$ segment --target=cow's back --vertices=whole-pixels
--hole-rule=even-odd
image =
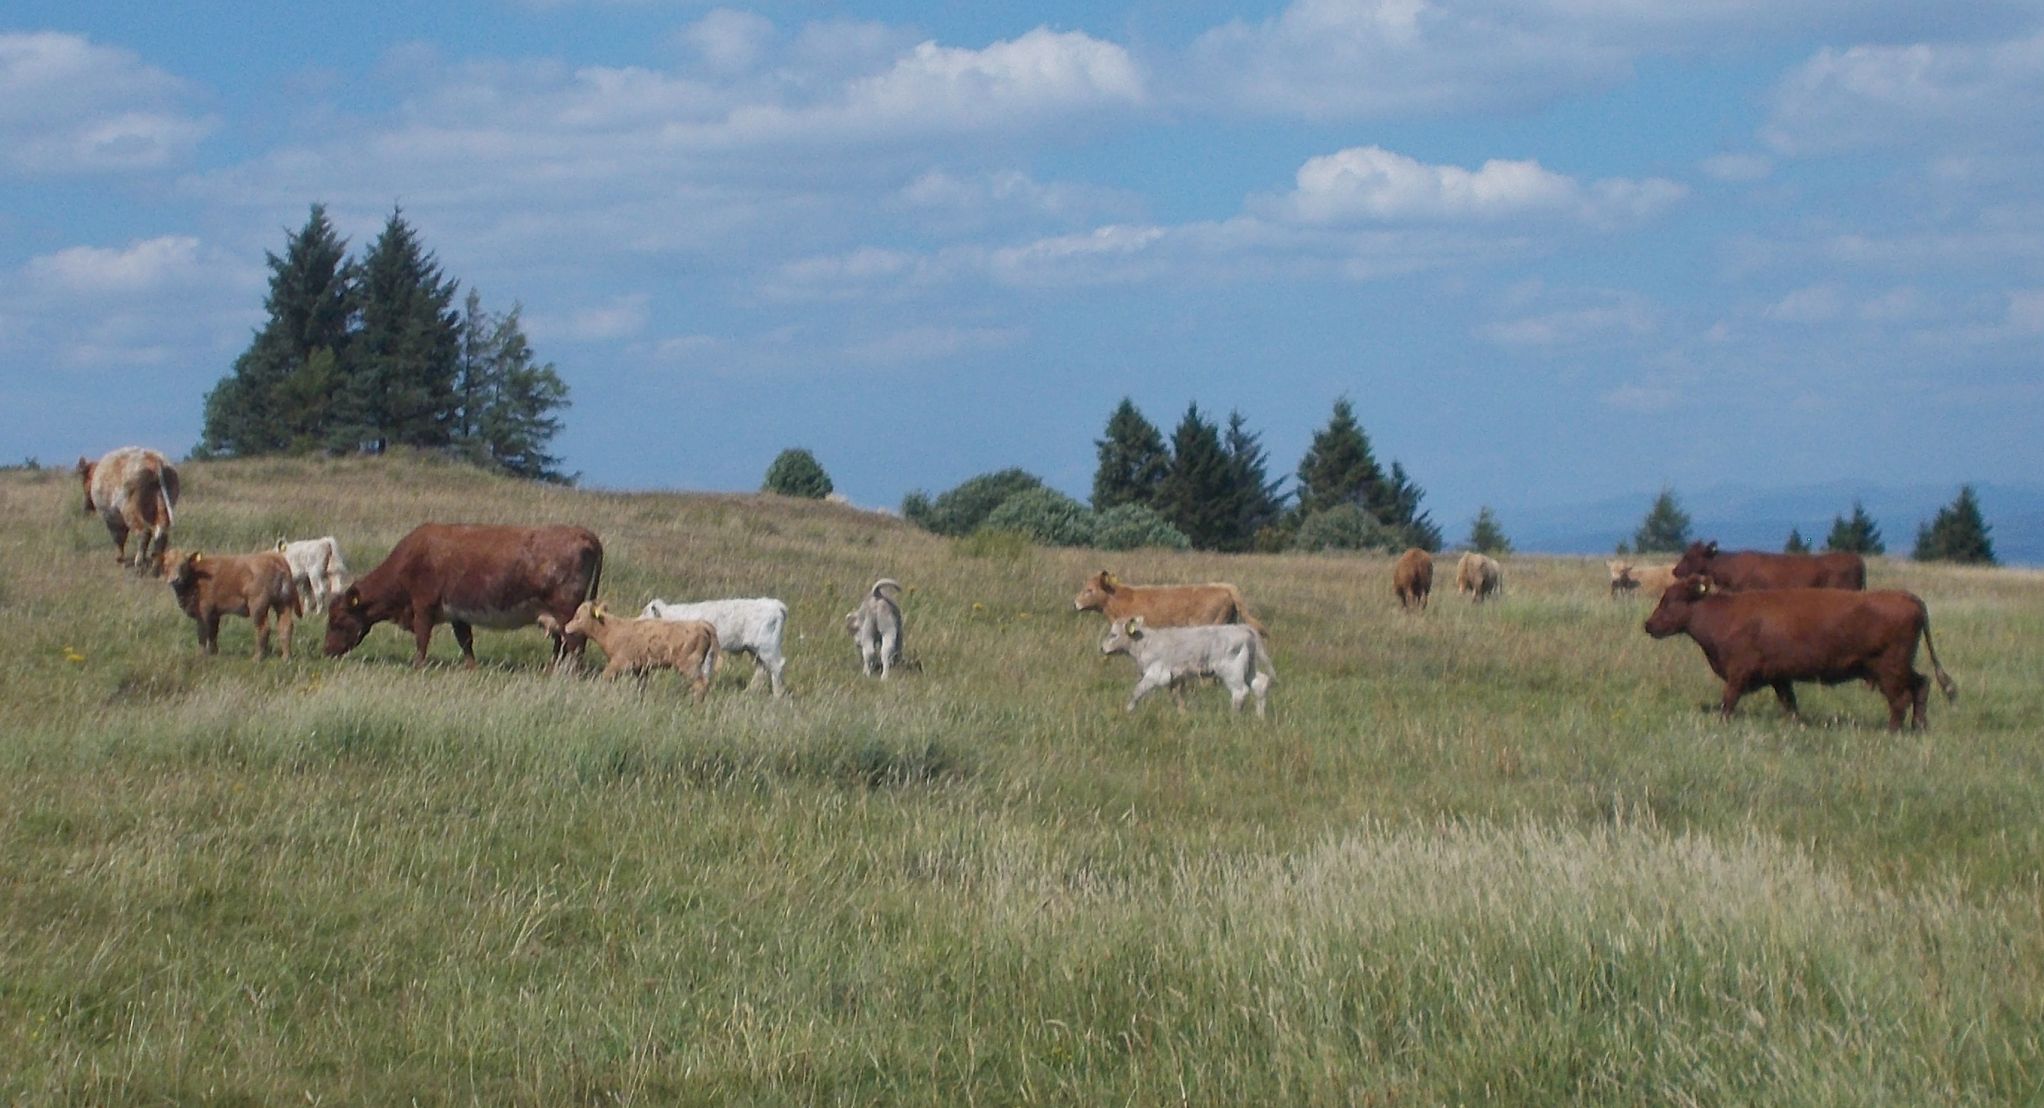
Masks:
[[[1803,555],[1748,551],[1717,554],[1709,563],[1707,573],[1723,588],[1741,590],[1774,590],[1796,588],[1815,588],[1853,590],[1864,590],[1866,575],[1864,559],[1860,555],[1843,552]]]
[[[561,525],[536,527],[431,523],[421,525],[403,537],[384,562],[358,583],[365,593],[392,587],[413,597],[429,597],[445,607],[479,610],[574,595],[568,610],[594,594],[600,572],[603,547],[595,534],[584,527]]]

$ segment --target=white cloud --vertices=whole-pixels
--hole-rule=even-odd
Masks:
[[[1654,310],[1635,296],[1614,297],[1610,303],[1523,316],[1488,325],[1479,332],[1492,341],[1505,346],[1539,348],[1574,346],[1611,338],[1640,338],[1653,333],[1657,325]]]
[[[192,92],[182,81],[144,62],[132,51],[99,45],[79,36],[52,32],[0,35],[0,166],[27,174],[93,173],[157,168],[184,159],[214,127],[214,121],[182,107]]]
[[[775,35],[772,21],[754,13],[718,7],[682,31],[683,40],[695,50],[705,65],[718,72],[739,73],[751,70],[760,64]]]
[[[522,316],[525,328],[534,338],[580,341],[605,341],[632,337],[643,331],[648,321],[650,297],[644,293],[634,293],[618,297],[605,304],[573,310],[564,314],[544,313],[529,313]]]
[[[1564,216],[1599,223],[1632,223],[1652,216],[1685,194],[1682,185],[1659,179],[1640,181],[1606,179],[1586,185],[1530,161],[1491,159],[1474,171],[1457,166],[1428,164],[1374,145],[1311,158],[1297,171],[1294,191],[1261,204],[1267,211],[1284,218],[1319,224],[1367,220],[1391,222],[1472,220],[1489,221],[1528,216]]]
[[[1761,134],[1770,146],[1786,155],[1826,154],[1858,148],[1914,144],[1999,146],[2006,142],[2034,149],[2035,120],[2044,116],[2044,34],[2020,40],[1988,43],[1918,43],[1900,46],[1861,45],[1843,49],[1826,48],[1788,74],[1774,93],[1771,115]]]
[[[202,270],[199,239],[188,236],[164,236],[135,242],[124,248],[77,246],[31,259],[26,267],[29,280],[76,293],[92,294],[140,291],[197,278]]]

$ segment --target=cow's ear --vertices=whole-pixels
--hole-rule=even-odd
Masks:
[[[1718,555],[1719,549],[1719,545],[1717,541],[1713,540],[1706,545],[1706,554],[1712,556]]]
[[[194,552],[190,557],[189,561],[194,567],[200,564],[202,560],[202,554],[199,552]]]

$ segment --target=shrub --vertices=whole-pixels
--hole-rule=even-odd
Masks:
[[[1125,503],[1095,514],[1093,545],[1104,550],[1127,550],[1145,547],[1160,547],[1176,550],[1188,550],[1192,547],[1189,538],[1160,514],[1146,505]]]
[[[955,537],[968,534],[980,526],[995,509],[1016,493],[1043,487],[1042,480],[1017,467],[972,478],[933,499],[921,489],[910,493],[903,501],[903,516],[924,529],[940,534]]]
[[[1082,546],[1092,544],[1096,528],[1093,513],[1071,497],[1049,487],[1038,487],[1011,495],[986,516],[981,527],[1014,531],[1029,535],[1038,544],[1058,546]]]
[[[1311,552],[1334,550],[1402,550],[1407,544],[1403,531],[1388,528],[1361,507],[1353,504],[1345,504],[1313,512],[1302,520],[1292,546],[1294,551]]]
[[[763,491],[794,497],[813,499],[822,499],[834,490],[834,485],[823,468],[811,452],[802,448],[789,448],[777,455],[766,472]]]

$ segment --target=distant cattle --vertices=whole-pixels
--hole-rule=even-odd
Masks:
[[[323,538],[294,541],[279,538],[276,549],[285,556],[291,568],[293,579],[307,614],[316,614],[324,610],[330,601],[343,593],[350,581],[350,575],[335,538],[330,535]]]
[[[372,626],[387,619],[413,634],[417,646],[413,664],[423,667],[434,628],[442,622],[450,623],[467,667],[475,667],[472,628],[511,629],[536,624],[541,613],[552,616],[555,665],[566,666],[578,659],[586,638],[565,629],[579,605],[596,597],[603,567],[603,545],[593,532],[573,525],[532,527],[427,523],[404,535],[383,562],[356,581],[330,606],[324,649],[328,656],[342,656],[358,645]]]
[[[717,631],[720,648],[728,654],[751,654],[755,665],[751,684],[756,686],[762,673],[768,678],[773,697],[784,696],[783,672],[786,664],[783,649],[783,638],[788,615],[786,603],[774,598],[734,598],[685,603],[672,603],[659,599],[648,602],[640,617],[673,620],[699,620],[710,623]]]
[[[859,605],[844,617],[844,625],[861,657],[862,672],[886,678],[892,668],[902,663],[905,646],[904,623],[897,599],[901,588],[899,582],[883,577],[873,585]]]
[[[1233,584],[1222,582],[1193,585],[1138,586],[1126,584],[1104,569],[1087,579],[1074,601],[1076,611],[1099,611],[1106,615],[1111,622],[1140,617],[1149,628],[1238,623],[1246,624],[1261,634],[1268,632],[1250,612],[1242,593]]]
[[[1773,688],[1785,713],[1794,718],[1798,711],[1793,682],[1816,681],[1832,684],[1862,679],[1884,696],[1890,708],[1889,729],[1900,729],[1905,711],[1912,711],[1912,725],[1924,727],[1928,682],[1913,666],[1919,636],[1928,648],[1936,680],[1949,701],[1957,699],[1957,688],[1938,662],[1923,601],[1909,592],[1804,588],[1734,592],[1722,590],[1700,575],[1681,578],[1667,589],[1643,628],[1656,639],[1686,633],[1699,645],[1713,671],[1724,681],[1720,712],[1729,718],[1742,696],[1764,686]]]
[[[1636,566],[1624,560],[1607,560],[1606,564],[1610,574],[1610,594],[1614,599],[1622,593],[1638,593],[1658,598],[1675,579],[1674,565]]]
[[[1432,585],[1433,565],[1431,555],[1425,550],[1416,547],[1406,550],[1393,565],[1394,590],[1403,609],[1416,607],[1422,611],[1426,608]]]
[[[1843,552],[1816,554],[1787,554],[1752,551],[1720,552],[1716,542],[1692,542],[1672,570],[1677,579],[1702,574],[1720,588],[1743,591],[1802,587],[1864,590],[1866,583],[1866,566],[1861,555]]]
[[[1463,554],[1457,565],[1457,588],[1460,593],[1479,603],[1494,595],[1501,593],[1502,585],[1502,569],[1497,561],[1479,552],[1470,551]]]
[[[76,466],[84,488],[84,512],[98,512],[117,547],[116,563],[129,565],[126,543],[131,534],[141,534],[141,545],[132,564],[138,573],[163,570],[162,561],[170,539],[175,505],[180,495],[180,483],[177,471],[159,451],[129,445],[109,452],[95,462],[81,456]]]
[[[1177,688],[1185,683],[1207,675],[1219,679],[1230,693],[1232,711],[1239,712],[1248,696],[1254,695],[1258,717],[1266,715],[1266,696],[1275,672],[1261,634],[1249,626],[1236,624],[1162,628],[1149,628],[1142,617],[1112,621],[1100,648],[1103,654],[1125,654],[1134,661],[1142,675],[1124,709],[1133,712],[1142,699],[1157,688]]]
[[[600,605],[584,600],[565,625],[558,625],[551,612],[539,612],[535,621],[552,636],[572,635],[595,641],[607,656],[603,677],[614,679],[629,673],[638,677],[642,685],[652,669],[672,668],[690,683],[695,703],[703,701],[716,666],[719,651],[717,631],[710,623],[699,620],[674,620],[657,618],[623,619],[612,616]]]
[[[224,615],[239,615],[253,620],[256,636],[254,658],[259,661],[269,653],[270,617],[275,616],[284,658],[290,659],[294,620],[302,613],[298,594],[292,582],[290,568],[283,555],[274,551],[243,555],[206,555],[198,551],[185,555],[165,551],[165,575],[180,609],[195,621],[202,652],[216,654],[220,621]]]

